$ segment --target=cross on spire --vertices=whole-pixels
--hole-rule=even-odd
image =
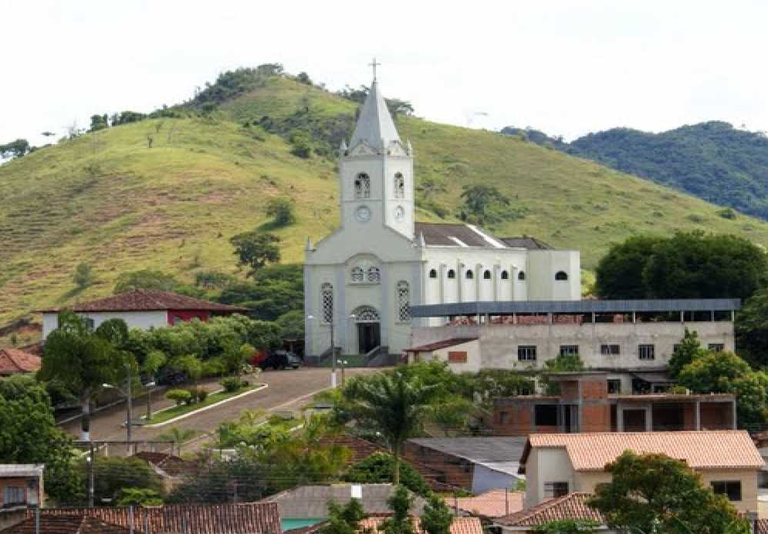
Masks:
[[[377,79],[377,73],[376,75],[377,66],[379,66],[382,64],[377,62],[375,57],[374,57],[372,62],[368,65],[372,67],[373,73],[373,81],[375,82]]]

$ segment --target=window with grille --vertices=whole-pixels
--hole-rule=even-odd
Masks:
[[[560,345],[559,352],[560,356],[566,356],[579,355],[579,345]]]
[[[711,351],[716,352],[720,352],[724,351],[724,344],[714,343],[710,343],[712,344],[708,344],[708,350]]]
[[[519,281],[523,281],[526,279],[526,275],[524,271],[520,271],[518,274],[518,279]]]
[[[509,275],[508,271],[504,270],[502,271],[501,272],[501,279],[503,280],[507,280],[509,279]]]
[[[616,344],[602,344],[601,347],[601,354],[607,356],[612,356],[620,354],[620,345]]]
[[[366,173],[362,173],[356,176],[354,184],[355,188],[355,199],[365,199],[370,198],[371,186],[370,178]]]
[[[436,269],[431,269],[429,272],[429,278],[430,278],[434,279],[438,277],[438,274]]]
[[[567,495],[569,486],[568,482],[546,482],[544,485],[545,497],[553,498]]]
[[[727,496],[729,501],[741,501],[742,499],[741,481],[713,481],[711,484],[714,494],[721,494]]]
[[[638,355],[640,360],[655,360],[655,346],[652,344],[642,344],[638,346]]]
[[[397,285],[397,293],[398,317],[399,321],[410,321],[410,294],[408,281],[400,281]]]
[[[334,309],[334,305],[333,286],[329,283],[324,283],[321,287],[322,320],[326,323],[330,323],[333,321]]]
[[[367,281],[371,283],[379,283],[381,278],[380,271],[378,267],[369,267],[367,274]]]
[[[356,323],[367,323],[380,322],[380,318],[379,314],[377,310],[369,306],[362,306],[355,309],[352,314],[352,317]]]
[[[25,488],[16,486],[9,486],[4,489],[3,496],[3,505],[25,504],[26,500]]]
[[[531,346],[527,345],[518,346],[518,361],[536,361],[537,357],[537,348],[535,345]]]
[[[404,178],[401,173],[396,173],[394,178],[394,182],[395,198],[401,199],[405,197],[405,189]]]
[[[360,267],[354,267],[351,272],[351,278],[352,282],[357,282],[355,283],[363,282],[365,277],[363,269]]]

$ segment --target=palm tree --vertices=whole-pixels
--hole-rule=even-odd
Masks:
[[[177,447],[179,456],[181,453],[181,448],[183,443],[191,439],[195,435],[195,431],[190,429],[182,429],[174,426],[173,428],[157,437],[162,441],[170,441]]]
[[[425,421],[431,414],[436,385],[426,385],[417,377],[408,378],[401,370],[365,377],[357,377],[349,382],[343,391],[344,402],[342,410],[346,410],[349,416],[360,425],[379,432],[391,450],[394,459],[393,481],[395,485],[399,484],[400,474],[400,457],[406,440],[419,432]]]

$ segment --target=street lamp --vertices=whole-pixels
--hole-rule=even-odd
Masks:
[[[126,444],[129,450],[130,455],[133,451],[132,436],[133,408],[132,401],[132,381],[131,368],[129,364],[125,364],[125,368],[127,373],[127,385],[126,387],[127,391],[124,391],[120,388],[111,384],[102,384],[102,387],[109,389],[113,389],[117,391],[125,397],[127,401],[127,411],[126,434]]]

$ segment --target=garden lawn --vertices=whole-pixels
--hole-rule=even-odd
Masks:
[[[148,426],[163,423],[177,417],[194,412],[222,401],[258,388],[265,384],[259,383],[258,384],[250,385],[233,392],[226,392],[223,390],[209,394],[205,401],[189,405],[174,406],[154,413],[152,418],[144,423]]]

